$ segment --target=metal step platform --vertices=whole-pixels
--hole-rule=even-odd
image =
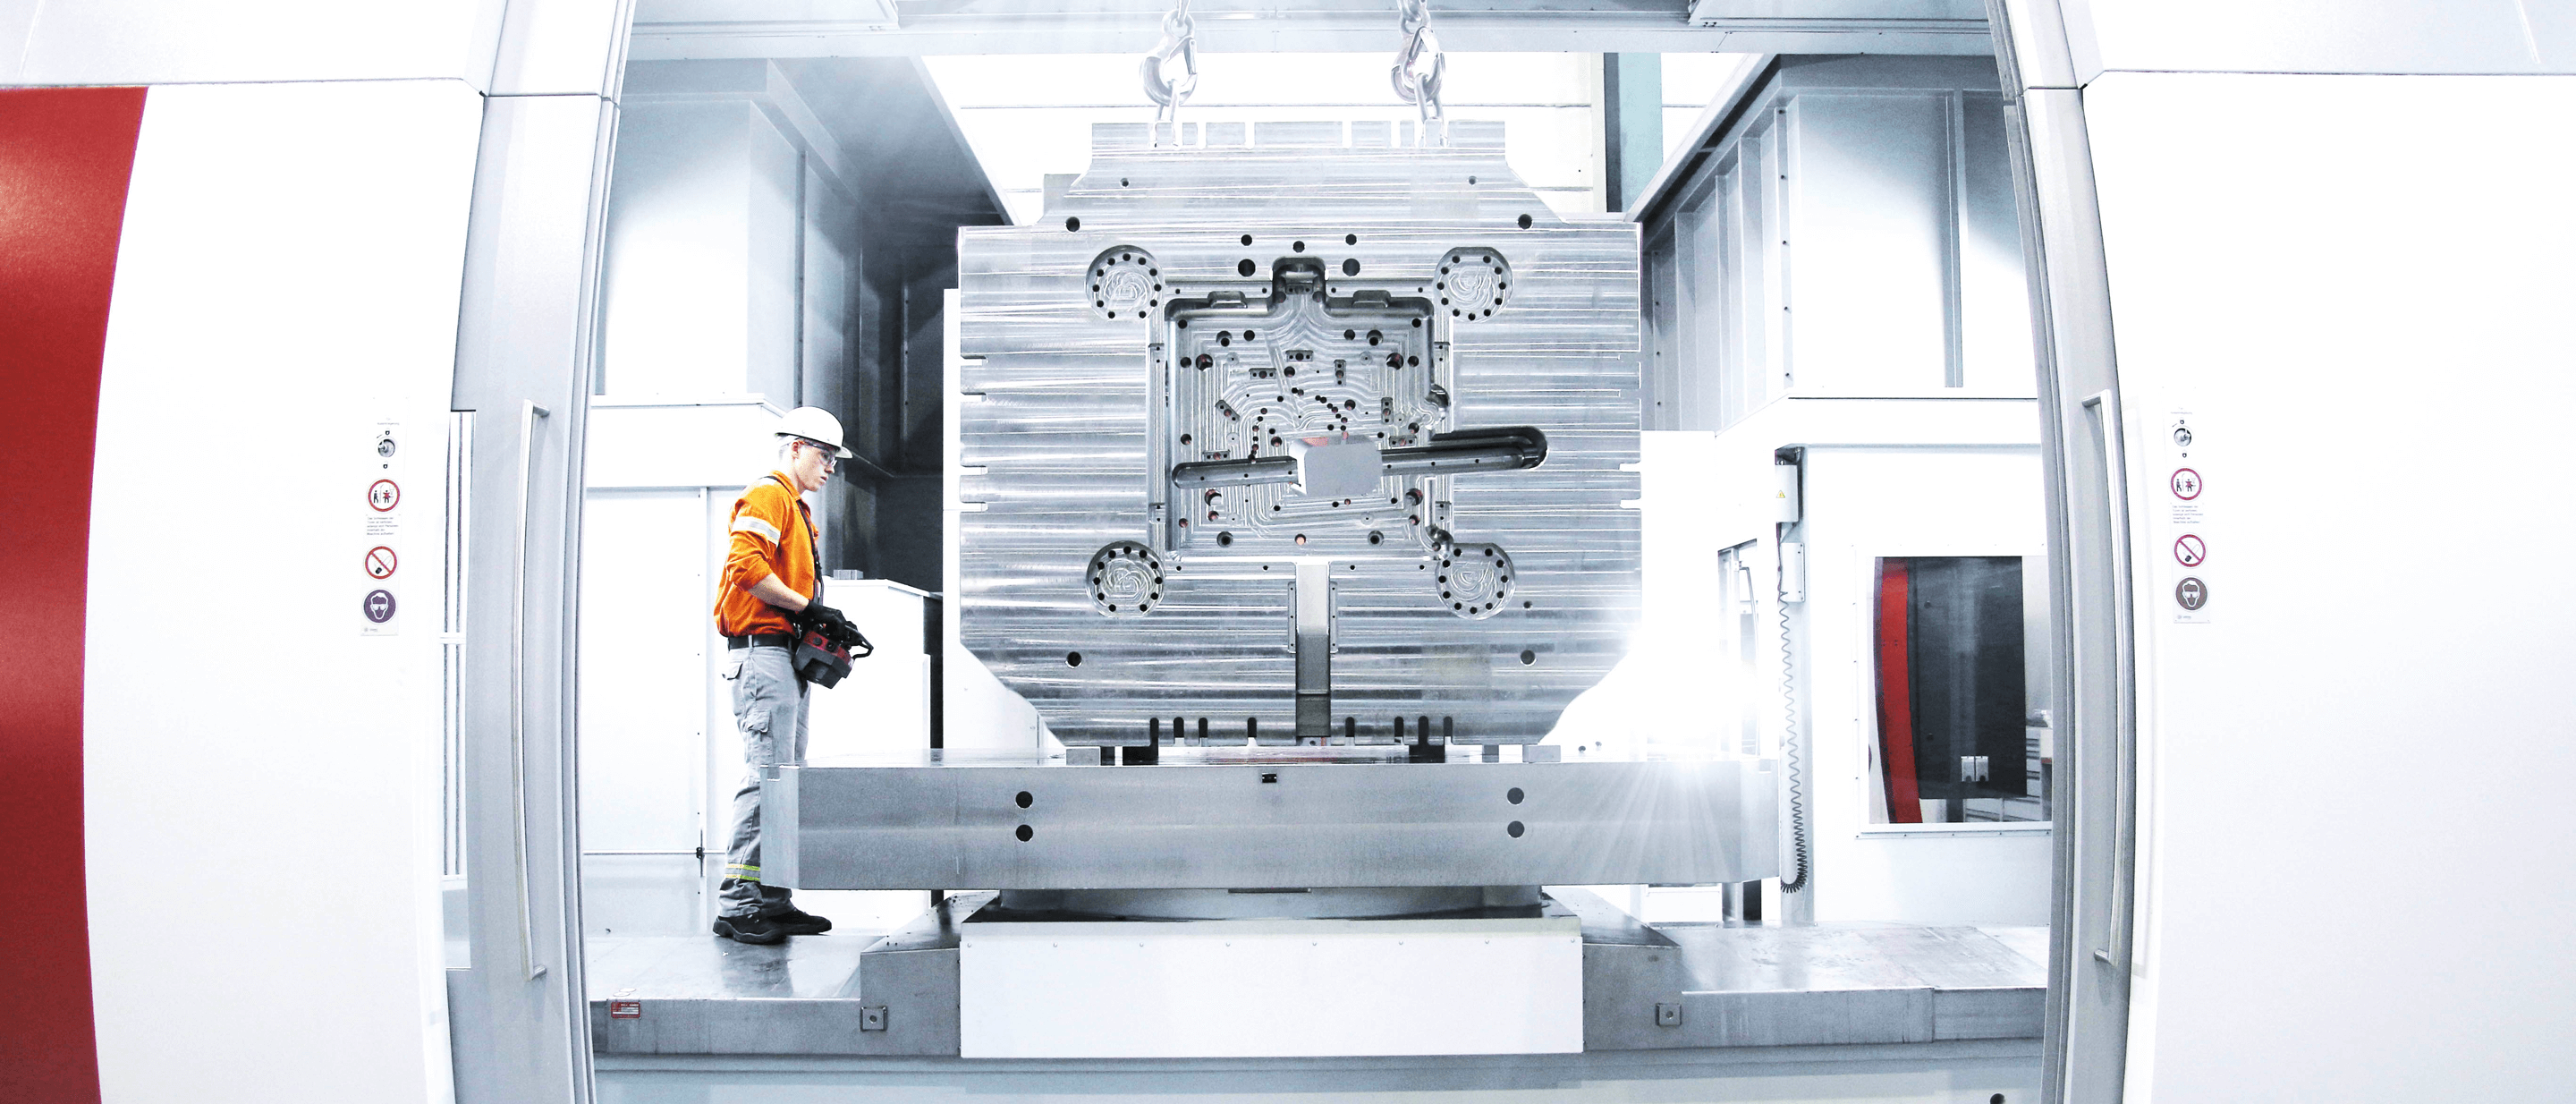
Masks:
[[[1845,924],[1801,927],[1642,924],[1584,890],[1550,889],[1551,902],[1582,921],[1583,1052],[1948,1043],[1977,1040],[2036,1040],[2042,1031],[2048,932],[2045,928]],[[709,937],[593,937],[589,942],[590,1011],[595,1052],[604,1055],[938,1058],[959,1056],[959,948],[961,928],[994,897],[983,893],[957,896],[902,930],[876,937],[824,935],[761,948]],[[1884,1054],[1874,1045],[1851,1053]]]

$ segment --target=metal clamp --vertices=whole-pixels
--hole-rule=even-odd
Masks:
[[[535,961],[528,884],[527,808],[524,733],[526,562],[536,419],[550,416],[550,411],[530,400],[524,402],[520,441],[520,459],[513,573],[510,717],[514,812],[514,858],[522,955],[528,981],[542,977],[547,968]]]

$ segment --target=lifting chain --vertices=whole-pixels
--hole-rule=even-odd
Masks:
[[[1169,122],[1172,144],[1178,146],[1182,142],[1177,112],[1194,91],[1198,76],[1194,36],[1194,22],[1189,11],[1189,0],[1176,0],[1175,8],[1164,17],[1160,42],[1141,62],[1140,71],[1145,92],[1157,107],[1156,116],[1149,128],[1149,144],[1159,145],[1163,124]],[[1166,75],[1166,67],[1176,55],[1180,59],[1182,71],[1177,77]]]
[[[1420,116],[1417,144],[1445,145],[1445,113],[1440,97],[1446,59],[1431,28],[1427,0],[1397,0],[1401,28],[1406,37],[1391,70],[1391,80],[1399,100],[1416,105]]]

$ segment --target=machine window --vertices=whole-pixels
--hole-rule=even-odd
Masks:
[[[1870,642],[1875,678],[1875,739],[1870,756],[1872,823],[1915,824],[2048,821],[2051,763],[2044,714],[2034,709],[2024,574],[2021,557],[1885,557],[1877,559]]]

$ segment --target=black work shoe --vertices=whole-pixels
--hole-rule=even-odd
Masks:
[[[713,923],[713,933],[746,944],[765,945],[783,942],[791,932],[767,918],[756,916],[732,917],[719,916]]]
[[[809,914],[791,906],[784,910],[768,914],[764,917],[766,921],[784,930],[786,934],[798,936],[823,934],[831,930],[833,925],[830,920]]]

